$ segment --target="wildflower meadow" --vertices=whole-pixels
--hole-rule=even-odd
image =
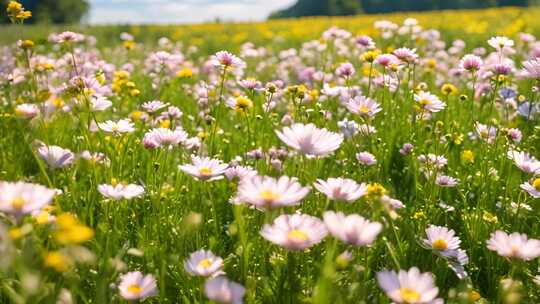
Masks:
[[[77,27],[21,26],[33,14],[13,0],[3,10],[14,24],[0,29],[0,303],[361,303],[540,303],[540,123],[540,10],[511,8],[403,15],[397,14],[335,18],[311,18],[248,24],[208,24],[176,26],[115,26]]]

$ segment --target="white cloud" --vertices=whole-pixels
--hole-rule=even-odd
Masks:
[[[90,0],[91,7],[89,17],[89,23],[94,24],[129,23],[154,23],[158,24],[169,23],[192,23],[210,21],[217,19],[229,21],[257,21],[264,20],[271,12],[288,6],[295,2],[295,0],[179,0]]]

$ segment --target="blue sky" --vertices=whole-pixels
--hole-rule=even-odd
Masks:
[[[233,21],[253,21],[264,20],[271,12],[289,6],[297,0],[89,0],[91,7],[88,22],[92,24],[133,23],[193,23],[213,20],[218,17],[222,20]]]

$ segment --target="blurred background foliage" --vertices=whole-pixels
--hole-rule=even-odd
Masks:
[[[18,0],[23,5],[25,9],[31,11],[33,16],[24,23],[28,24],[37,23],[45,23],[62,24],[66,23],[71,24],[80,22],[89,10],[90,6],[87,0]],[[1,23],[9,23],[9,19],[7,18],[6,14],[2,13]],[[3,8],[10,1],[3,1]]]
[[[424,11],[450,9],[464,9],[485,8],[507,6],[528,6],[536,3],[538,1],[522,0],[298,0],[295,4],[288,8],[273,13],[269,18],[283,18],[309,16],[340,16],[353,15],[363,13],[371,14],[404,11]]]

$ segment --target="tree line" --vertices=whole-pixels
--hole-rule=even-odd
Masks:
[[[52,23],[56,24],[73,23],[78,23],[86,14],[89,8],[89,4],[87,0],[18,0],[17,2],[21,3],[25,9],[32,12],[32,17],[25,21],[25,23]],[[9,21],[5,12],[2,12],[0,20],[1,23],[8,23]],[[0,1],[3,4],[4,10],[9,0]]]
[[[269,18],[282,18],[308,16],[336,16],[353,15],[363,13],[371,14],[378,13],[383,13],[399,11],[422,11],[452,9],[468,9],[483,8],[505,6],[527,6],[536,1],[524,0],[298,0],[295,4],[288,8],[273,13]]]

